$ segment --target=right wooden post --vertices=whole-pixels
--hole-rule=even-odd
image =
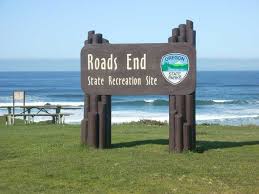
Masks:
[[[187,95],[170,95],[169,98],[169,152],[177,152],[179,153],[183,151],[191,150],[195,150],[196,146],[196,142],[195,111],[195,92]],[[172,36],[168,38],[168,42],[177,44],[179,42],[185,42],[192,45],[194,47],[196,47],[196,33],[193,29],[193,22],[187,19],[186,24],[180,24],[178,28],[174,28],[172,31]]]

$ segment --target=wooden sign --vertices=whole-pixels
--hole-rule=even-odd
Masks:
[[[155,95],[168,95],[169,103],[169,148],[170,152],[182,152],[185,150],[195,150],[196,145],[195,112],[196,63],[196,32],[193,28],[193,22],[187,19],[186,24],[181,24],[176,28],[172,29],[172,34],[168,39],[168,43],[130,44],[110,44],[108,40],[104,38],[102,34],[89,31],[88,36],[81,51],[81,85],[85,94],[84,117],[81,123],[81,142],[93,147],[102,149],[111,147],[111,123],[112,95],[144,95],[148,94]]]
[[[24,100],[25,98],[25,92],[23,91],[15,91],[14,90],[13,95],[14,100]]]
[[[82,85],[87,94],[110,95],[127,95],[162,94],[167,95],[171,94],[178,95],[185,95],[194,92],[196,83],[196,57],[195,48],[191,45],[187,43],[180,43],[176,44],[168,43],[158,43],[154,44],[150,43],[151,44],[89,44],[84,47],[81,53],[82,67],[81,66],[82,80]]]

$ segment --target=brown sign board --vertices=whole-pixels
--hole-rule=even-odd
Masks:
[[[196,53],[195,49],[191,44],[183,42],[178,43],[162,43],[140,44],[88,44],[81,50],[81,84],[83,89],[86,94],[106,95],[141,95],[145,94],[170,95],[183,95],[190,94],[195,91],[196,83]]]

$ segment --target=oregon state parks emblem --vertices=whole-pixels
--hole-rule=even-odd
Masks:
[[[161,60],[161,71],[165,79],[170,83],[174,85],[176,85],[183,81],[187,75],[189,71],[189,60],[187,56],[183,54],[177,53],[171,53],[163,56]]]

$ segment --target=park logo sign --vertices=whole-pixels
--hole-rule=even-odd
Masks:
[[[186,24],[180,24],[179,27],[172,30],[172,36],[168,38],[168,43],[119,44],[110,44],[108,40],[103,38],[102,34],[97,34],[93,31],[88,31],[88,37],[81,51],[81,85],[85,95],[85,111],[84,118],[81,125],[81,142],[97,148],[106,148],[111,147],[111,95],[169,95],[169,150],[179,152],[183,150],[192,150],[195,146],[195,100],[196,78],[196,58],[195,39],[196,33],[193,29],[193,25],[192,21],[187,20]]]
[[[189,60],[187,56],[183,54],[179,53],[171,53],[162,57],[161,64],[161,70],[163,75],[167,81],[174,85],[178,84],[182,81],[183,81],[186,76],[187,76],[189,69]]]

